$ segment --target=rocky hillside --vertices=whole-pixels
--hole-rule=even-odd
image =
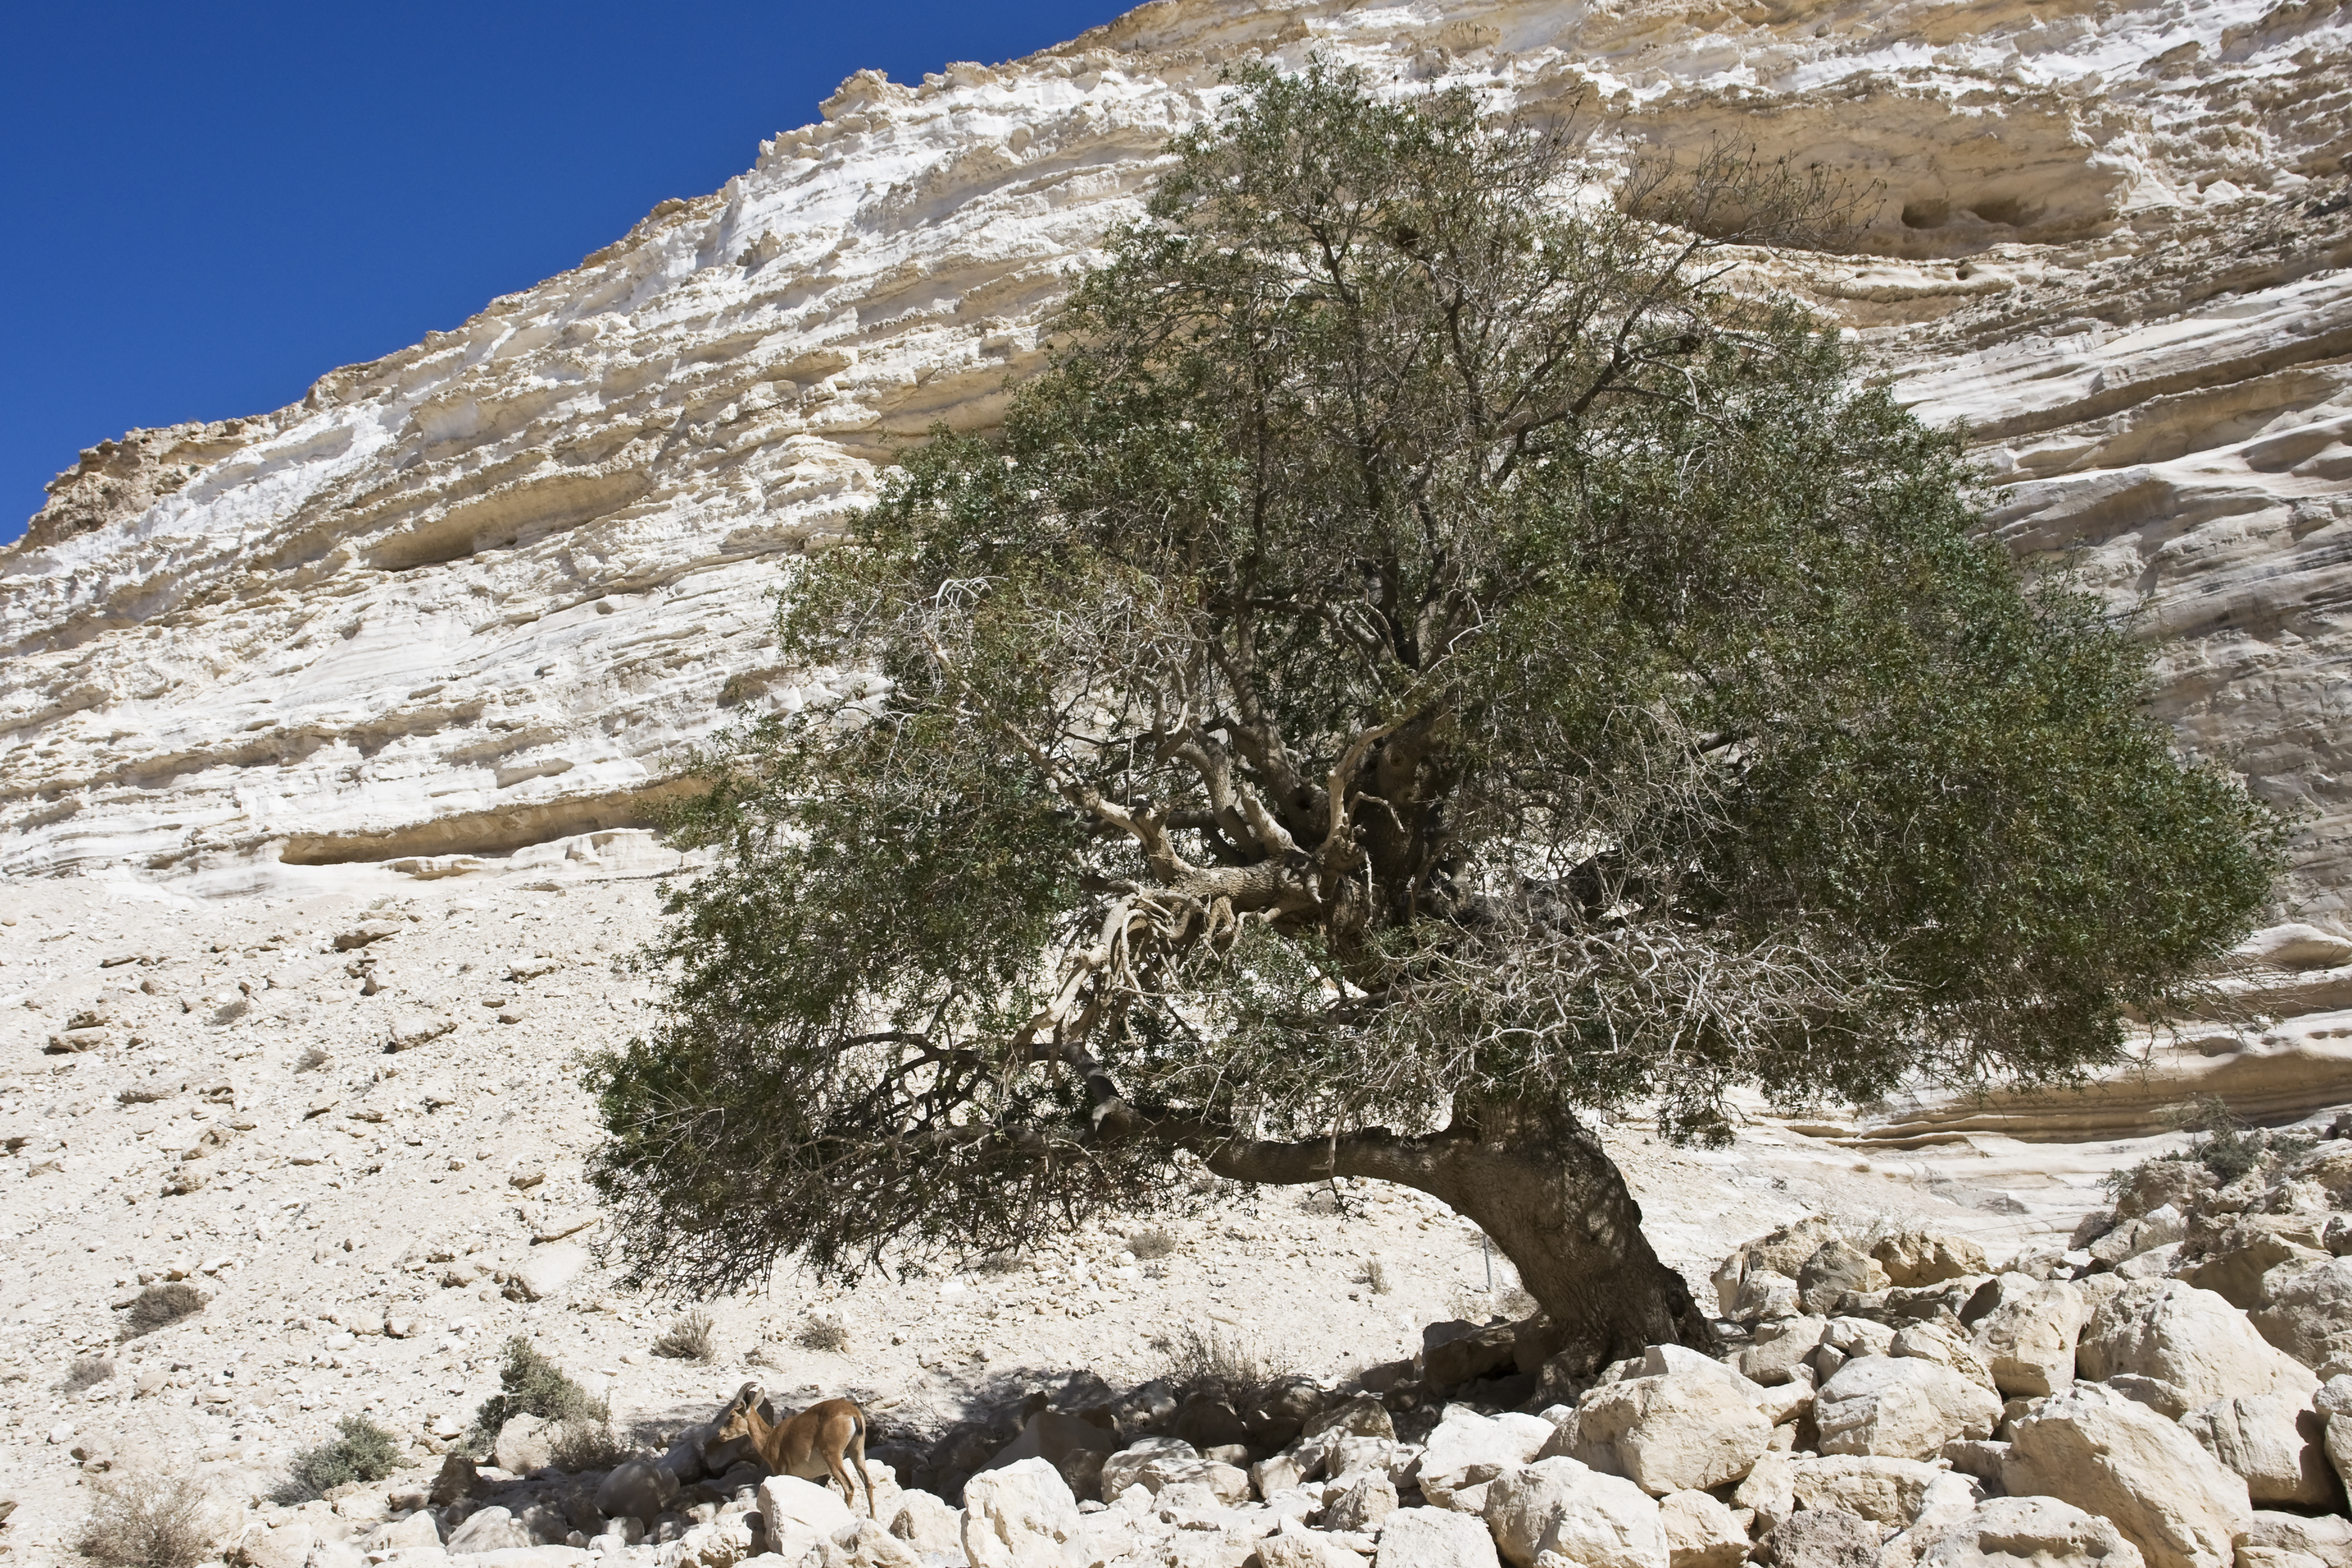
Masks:
[[[600,1232],[583,1164],[598,1131],[579,1066],[637,1029],[646,983],[616,963],[653,929],[656,876],[677,862],[643,834],[623,829],[518,855],[498,871],[415,884],[400,899],[135,899],[87,879],[0,881],[0,1563],[59,1561],[107,1478],[159,1468],[199,1475],[225,1507],[257,1503],[348,1415],[377,1422],[415,1464],[462,1434],[499,1385],[504,1342],[520,1334],[609,1404],[621,1436],[663,1445],[751,1377],[786,1404],[848,1391],[867,1401],[884,1443],[961,1441],[966,1470],[1011,1436],[992,1427],[1040,1387],[1066,1392],[1076,1373],[1124,1388],[1173,1371],[1198,1335],[1325,1384],[1415,1351],[1427,1323],[1508,1313],[1515,1280],[1469,1226],[1418,1194],[1383,1189],[1236,1191],[1205,1183],[1166,1216],[1118,1217],[1051,1237],[1010,1265],[878,1279],[839,1291],[783,1271],[762,1292],[708,1304],[710,1362],[655,1352],[687,1308],[622,1291],[592,1258]],[[1669,1151],[1632,1123],[1612,1132],[1661,1253],[1700,1287],[1734,1242],[1815,1210],[1854,1231],[1928,1224],[2000,1256],[2054,1256],[2102,1200],[2099,1175],[2180,1139],[2040,1148],[1982,1133],[1939,1149],[1873,1157],[1798,1132],[1760,1126],[1731,1151]],[[143,1292],[181,1289],[199,1309],[178,1318],[135,1306]]]
[[[372,885],[445,873],[478,857],[639,820],[689,743],[745,706],[796,700],[765,647],[766,597],[795,558],[838,534],[898,439],[993,420],[1072,265],[1150,177],[1164,137],[1210,110],[1224,63],[1257,55],[1296,65],[1318,48],[1405,83],[1467,83],[1505,111],[1580,113],[1601,163],[1731,138],[1830,169],[1863,203],[1851,253],[1758,258],[1760,269],[1838,311],[1924,416],[1969,421],[1993,481],[2000,534],[2034,559],[2072,558],[2161,642],[2164,710],[2193,746],[2239,760],[2265,795],[2309,811],[2291,899],[2306,918],[2335,921],[2351,887],[2341,673],[2352,337],[2352,28],[2340,6],[2250,0],[1724,6],[1700,0],[1591,6],[1528,0],[1357,5],[1160,0],[1063,47],[1003,68],[960,65],[910,86],[863,72],[719,193],[667,203],[583,265],[383,360],[328,374],[299,405],[244,419],[137,432],[88,451],[0,565],[0,869],[121,872],[202,889]]]
[[[186,1191],[293,1192],[299,1173],[253,1182],[292,1150],[316,1193],[202,1263],[194,1251],[119,1276],[115,1360],[68,1359],[90,1313],[36,1310],[37,1343],[7,1348],[7,1363],[67,1368],[45,1415],[26,1408],[5,1458],[24,1479],[7,1541],[33,1562],[60,1561],[88,1518],[133,1536],[136,1503],[190,1499],[178,1538],[251,1568],[2342,1568],[2352,1563],[2352,1115],[2305,1135],[2221,1133],[2128,1163],[2065,1233],[1990,1237],[1978,1210],[1864,1214],[1843,1190],[1706,1266],[1720,1353],[1662,1344],[1593,1374],[1542,1352],[1507,1290],[1484,1287],[1428,1204],[1358,1189],[1260,1205],[1213,1193],[1171,1225],[1067,1237],[1013,1266],[811,1300],[782,1332],[729,1307],[656,1326],[586,1267],[561,1167],[519,1128],[499,1159],[404,1159],[421,1117],[485,1118],[498,1088],[435,1047],[472,1026],[459,1021],[362,1080],[301,1052],[289,1086],[270,1069],[299,1032],[249,1026],[244,1014],[207,1027],[259,1044],[226,1143],[197,1142]],[[1757,1206],[1724,1193],[1777,1162],[1731,1160],[1708,1196],[1627,1141],[1622,1151],[1653,1205],[1735,1226]],[[285,913],[404,957],[414,985],[442,952],[414,910],[336,911],[315,905]],[[867,1407],[869,1430],[794,1468],[785,1415],[845,1386]],[[625,921],[629,899],[574,881],[573,936]],[[490,1026],[519,1031],[557,994],[517,998],[511,963]],[[132,1211],[157,1201],[136,1160],[113,1175]],[[386,1196],[425,1173],[445,1192],[387,1215]],[[562,1091],[524,1071],[506,1089],[555,1110]],[[247,1208],[168,1208],[185,1230]],[[120,1233],[92,1215],[78,1234],[97,1252]],[[485,1188],[520,1201],[487,1224]],[[544,901],[502,911],[528,928]],[[1768,1190],[1796,1196],[1787,1163]],[[831,1453],[848,1503],[824,1481]]]
[[[2184,1141],[2148,1137],[2160,1105],[2210,1089],[2275,1122],[2352,1100],[2352,775],[2340,764],[2352,431],[2352,11],[2298,0],[2058,0],[1726,9],[1691,0],[1355,5],[1163,0],[1055,51],[901,86],[863,74],[719,194],[668,204],[580,267],[267,416],[134,434],[89,451],[0,565],[0,1554],[61,1561],[98,1489],[156,1470],[203,1477],[228,1544],[257,1568],[484,1551],[723,1568],[758,1542],[815,1561],[1141,1561],[1263,1565],[1559,1560],[1630,1568],[1993,1562],[2284,1568],[2352,1562],[2334,1469],[2346,1194],[2326,1147],[2235,1181],[2130,1187],[2111,1212],[2098,1178]],[[2305,817],[2280,921],[2243,954],[2241,1020],[2187,1030],[2151,1076],[2061,1102],[1890,1105],[1864,1124],[1759,1125],[1726,1154],[1654,1149],[1637,1124],[1612,1132],[1665,1257],[1703,1280],[1735,1243],[1819,1210],[1828,1232],[1760,1242],[1724,1276],[1739,1368],[1624,1367],[1597,1390],[1555,1388],[1509,1358],[1508,1289],[1457,1219],[1404,1196],[1196,1192],[1162,1235],[1097,1226],[1005,1267],[710,1304],[713,1362],[659,1353],[674,1313],[616,1291],[591,1262],[580,1054],[627,1036],[643,984],[613,961],[644,937],[671,854],[635,826],[715,723],[802,697],[764,641],[769,594],[842,530],[900,438],[994,419],[1075,260],[1134,200],[1167,133],[1209,112],[1224,62],[1326,51],[1404,82],[1470,84],[1501,110],[1582,111],[1603,164],[1731,136],[1833,169],[1864,204],[1851,251],[1749,258],[1843,318],[1904,398],[1973,430],[2002,537],[2142,611],[2168,719]],[[785,1405],[847,1389],[867,1398],[906,1495],[863,1534],[689,1437],[747,1376]],[[440,1481],[439,1457],[499,1390],[506,1341],[520,1334],[612,1407],[614,1450],[565,1470],[518,1427],[504,1467]],[[1300,1376],[1273,1425],[1117,1399],[1202,1373],[1195,1333],[1247,1341]],[[329,1499],[263,1508],[296,1458],[362,1414],[391,1434],[395,1472]],[[1948,1241],[1936,1282],[1877,1280],[1876,1244],[1925,1224]],[[1673,1463],[1737,1451],[1740,1473],[1687,1486]]]

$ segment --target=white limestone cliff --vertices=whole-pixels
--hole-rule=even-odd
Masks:
[[[1388,5],[1160,0],[1065,46],[999,68],[961,64],[912,88],[862,72],[716,195],[667,203],[579,267],[379,362],[329,373],[299,405],[259,416],[135,433],[87,452],[0,566],[0,873],[137,877],[201,892],[395,883],[570,835],[639,823],[696,741],[753,705],[799,700],[768,645],[769,598],[797,557],[837,536],[899,441],[997,418],[1009,382],[1040,363],[1039,331],[1066,275],[1150,179],[1163,139],[1212,109],[1224,63],[1257,54],[1297,66],[1317,48],[1404,83],[1457,81],[1535,115],[1579,103],[1603,156],[1733,138],[1832,169],[1862,195],[1863,228],[1849,254],[1758,258],[1762,272],[1835,310],[1924,416],[1966,421],[2001,496],[1990,513],[2002,539],[2035,560],[2071,559],[2158,639],[2162,710],[2191,745],[2242,765],[2264,795],[2308,813],[2287,900],[2300,919],[2352,920],[2352,784],[2343,758],[2352,500],[2352,11],[2301,0],[1977,0],[1974,4],[1502,0]]]

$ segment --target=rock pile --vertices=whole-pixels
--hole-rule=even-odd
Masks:
[[[965,1563],[972,1568],[1102,1568],[1161,1563],[1245,1568],[2336,1568],[2352,1563],[2345,1476],[2352,1468],[2352,1370],[2336,1361],[2352,1318],[2313,1276],[2337,1264],[2323,1247],[2279,1235],[2328,1235],[2336,1173],[2352,1167],[2352,1143],[2263,1145],[2251,1168],[2226,1180],[2197,1159],[2157,1161],[2127,1173],[2102,1234],[2000,1273],[1968,1240],[1916,1231],[1853,1236],[1810,1217],[1741,1247],[1716,1273],[1724,1356],[1664,1344],[1580,1380],[1560,1361],[1522,1370],[1493,1351],[1535,1336],[1508,1323],[1434,1325],[1419,1357],[1370,1369],[1336,1389],[1302,1377],[1148,1384],[1118,1394],[1083,1373],[1031,1398],[1006,1426],[958,1428],[925,1448],[877,1444],[872,1516],[807,1481],[766,1476],[711,1424],[688,1430],[664,1455],[580,1475],[478,1469],[454,1455],[439,1474],[266,1518],[238,1549],[250,1568],[341,1568],[427,1552],[511,1564],[604,1560],[664,1568],[833,1568]],[[2245,1287],[2252,1310],[2189,1276],[2240,1280],[2266,1247],[2292,1247]],[[2117,1234],[2166,1237],[2139,1251],[2096,1244]],[[2167,1247],[2173,1271],[2138,1262]]]

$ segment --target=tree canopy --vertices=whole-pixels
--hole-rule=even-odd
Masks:
[[[934,437],[905,458],[850,543],[804,566],[782,595],[785,654],[843,693],[746,724],[701,765],[712,785],[676,823],[717,861],[675,889],[654,956],[669,978],[656,1026],[595,1069],[610,1139],[595,1170],[637,1277],[705,1289],[758,1279],[782,1255],[850,1273],[887,1255],[1004,1247],[1100,1207],[1149,1207],[1171,1193],[1180,1151],[1238,1179],[1303,1181],[1349,1171],[1425,1184],[1488,1226],[1555,1319],[1588,1315],[1555,1268],[1572,1212],[1614,1192],[1613,1255],[1658,1276],[1623,1190],[1585,1129],[1591,1112],[1650,1106],[1671,1136],[1722,1139],[1738,1088],[1787,1102],[1868,1100],[1903,1084],[2058,1080],[2117,1060],[2128,1014],[2161,1014],[2268,897],[2280,827],[2222,768],[2184,758],[2145,708],[2146,650],[2085,595],[2031,581],[1979,531],[1960,444],[1864,384],[1832,327],[1732,283],[1721,247],[1814,211],[1801,179],[1731,165],[1611,200],[1560,132],[1488,122],[1468,93],[1391,97],[1319,65],[1298,78],[1251,70],[1216,121],[1174,141],[1172,166],[1069,299],[1049,371],[1020,388],[1001,432]],[[1584,1173],[1516,1220],[1428,1161],[1474,1147]]]

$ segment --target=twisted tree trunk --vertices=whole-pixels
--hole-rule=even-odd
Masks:
[[[1307,1184],[1343,1175],[1390,1181],[1428,1193],[1479,1225],[1512,1262],[1548,1321],[1540,1329],[1546,1356],[1569,1353],[1569,1371],[1580,1377],[1661,1342],[1711,1350],[1717,1336],[1681,1275],[1660,1261],[1641,1229],[1641,1208],[1598,1139],[1585,1127],[1490,1106],[1461,1110],[1447,1130],[1423,1137],[1399,1138],[1381,1129],[1314,1142],[1204,1142],[1196,1148],[1214,1173],[1231,1179],[1276,1184]]]

